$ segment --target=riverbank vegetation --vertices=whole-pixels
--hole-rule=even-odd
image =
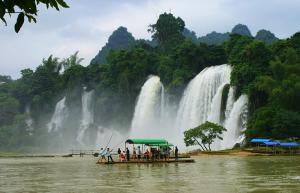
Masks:
[[[242,94],[247,94],[250,100],[248,128],[245,133],[248,139],[259,137],[279,139],[294,138],[300,138],[300,79],[300,32],[296,33],[288,39],[278,40],[265,31],[256,38],[245,32],[245,27],[240,26],[231,33],[226,33],[223,39],[218,36],[219,40],[215,45],[211,39],[208,43],[203,43],[203,38],[197,39],[193,33],[186,31],[185,24],[181,17],[176,17],[169,13],[163,13],[155,23],[149,26],[149,31],[152,35],[153,40],[135,40],[125,28],[119,28],[121,35],[116,35],[110,38],[115,44],[107,44],[99,60],[93,60],[89,66],[81,66],[82,61],[76,53],[65,60],[51,56],[43,60],[35,70],[25,69],[21,71],[21,78],[13,80],[8,76],[0,76],[0,148],[7,150],[19,149],[24,150],[37,147],[44,148],[56,145],[76,134],[72,129],[79,124],[81,96],[84,87],[88,90],[95,89],[95,126],[90,128],[95,130],[97,124],[101,123],[105,127],[111,125],[112,117],[116,128],[122,129],[128,128],[133,114],[135,101],[143,83],[151,73],[159,76],[170,96],[171,102],[178,102],[182,92],[188,82],[206,67],[228,63],[232,65],[231,83],[236,89],[236,98]],[[56,102],[66,95],[66,105],[75,104],[72,108],[73,117],[70,121],[71,125],[63,130],[63,139],[58,132],[48,133],[46,126],[54,110]],[[126,39],[120,48],[112,47],[123,41],[122,36]]]
[[[199,145],[202,151],[211,151],[211,145],[216,139],[223,140],[222,135],[222,133],[226,131],[226,129],[220,125],[210,122],[206,121],[206,122],[194,128],[186,130],[184,133],[184,141],[187,147],[192,146]]]

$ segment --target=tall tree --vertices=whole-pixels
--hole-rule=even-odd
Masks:
[[[199,145],[203,151],[211,151],[211,145],[214,141],[217,138],[221,140],[223,139],[221,136],[224,131],[226,131],[226,129],[220,125],[210,122],[206,121],[206,122],[202,124],[197,127],[190,129],[184,132],[184,141],[187,147],[188,146]]]
[[[184,31],[185,24],[183,20],[179,17],[174,17],[174,15],[170,13],[164,13],[159,16],[159,18],[155,24],[151,24],[149,27],[148,31],[152,33],[152,38],[158,40],[159,44],[162,48],[162,49],[166,51],[184,40],[183,29]]]
[[[71,67],[75,65],[81,65],[81,62],[85,59],[83,58],[79,58],[78,55],[79,51],[77,51],[69,57],[64,59],[63,59],[61,63],[64,68],[64,70],[66,70]]]

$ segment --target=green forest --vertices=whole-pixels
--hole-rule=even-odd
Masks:
[[[51,55],[43,60],[36,69],[25,69],[21,71],[21,78],[14,80],[4,75],[0,75],[0,150],[17,151],[37,150],[55,144],[51,138],[59,133],[48,133],[45,125],[53,113],[56,103],[65,95],[67,105],[72,103],[72,117],[69,128],[64,129],[63,140],[72,139],[72,125],[78,124],[79,108],[81,101],[80,97],[84,86],[88,90],[94,89],[96,97],[95,102],[95,124],[110,125],[112,118],[119,128],[128,128],[133,115],[135,102],[141,87],[149,75],[158,75],[171,97],[171,101],[175,102],[179,100],[184,89],[189,81],[206,67],[228,63],[233,67],[230,84],[236,88],[236,99],[242,94],[247,94],[249,98],[249,119],[245,133],[248,140],[254,137],[278,139],[300,139],[300,31],[286,39],[278,39],[270,32],[266,30],[260,30],[254,38],[245,25],[238,25],[229,33],[220,33],[214,32],[202,37],[196,37],[195,33],[185,28],[185,23],[180,17],[176,17],[170,13],[162,13],[154,24],[149,25],[148,32],[152,34],[152,40],[137,40],[123,27],[118,28],[110,37],[108,42],[88,66],[83,66],[80,53],[76,52],[68,58],[61,59]],[[30,130],[26,121],[29,115],[33,120],[34,130]]]

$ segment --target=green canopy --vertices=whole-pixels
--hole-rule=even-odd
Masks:
[[[130,139],[126,140],[126,143],[133,144],[145,144],[147,145],[154,144],[158,145],[156,144],[168,144],[168,141],[164,139]]]
[[[169,143],[166,143],[162,144],[148,144],[148,146],[155,146],[166,147],[175,146],[173,144]]]

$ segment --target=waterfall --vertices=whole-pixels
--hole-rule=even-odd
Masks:
[[[161,96],[160,111],[160,124],[164,124],[163,123],[165,116],[165,104],[166,106],[165,101],[165,90],[163,84],[161,87]]]
[[[222,112],[221,106],[222,104],[222,98],[223,90],[226,84],[229,84],[230,80],[231,67],[225,64],[224,65],[209,67],[200,72],[195,78],[191,80],[184,92],[183,96],[180,103],[176,122],[179,128],[180,135],[183,137],[183,133],[186,129],[193,128],[207,121],[213,122],[224,126],[227,130],[223,135],[223,141],[216,139],[212,145],[212,149],[217,150],[221,149],[232,148],[237,143],[243,141],[243,136],[241,132],[245,127],[245,123],[247,111],[247,102],[248,100],[246,95],[242,95],[235,103],[234,98],[235,91],[233,87],[230,87],[227,96],[225,112]],[[221,113],[226,113],[225,114],[225,121],[221,121]]]
[[[65,104],[66,97],[64,97],[59,101],[58,101],[55,107],[55,110],[49,123],[47,124],[48,132],[54,131],[58,131],[58,130],[62,129],[64,120],[68,113],[67,108]]]
[[[232,87],[230,87],[228,94],[226,105],[225,112],[225,119],[229,119],[228,118],[233,107],[234,101],[235,89]]]
[[[89,91],[84,90],[83,94],[82,95],[82,116],[76,140],[82,145],[84,145],[83,139],[86,131],[94,121],[94,117],[92,107],[92,101],[94,90]]]
[[[187,129],[195,127],[205,122],[209,118],[216,117],[220,114],[221,106],[222,91],[225,84],[229,83],[230,79],[231,67],[226,64],[222,64],[224,65],[210,67],[206,68],[199,73],[195,78],[191,80],[184,92],[183,96],[180,102],[179,108],[176,121],[180,131],[182,132]],[[212,106],[214,96],[216,96],[214,105]]]
[[[141,138],[162,137],[162,133],[160,130],[160,118],[163,111],[164,101],[164,89],[159,77],[157,76],[150,76],[147,80],[142,87],[136,103],[134,114],[132,121],[131,128],[131,137],[137,138]]]
[[[32,135],[33,129],[34,131],[33,124],[33,120],[30,115],[30,105],[26,105],[25,111],[26,115],[26,117],[25,122],[28,128],[27,130],[29,133],[29,135]]]
[[[165,90],[158,76],[150,76],[143,86],[139,95],[136,105],[131,127],[131,137],[138,138],[165,138],[171,142],[176,143],[184,152],[183,133],[186,129],[195,127],[207,121],[210,121],[224,126],[227,130],[223,135],[223,141],[216,139],[212,145],[212,149],[217,150],[231,148],[237,143],[241,142],[243,138],[242,132],[246,125],[247,115],[247,106],[248,100],[246,95],[242,95],[236,102],[234,99],[235,91],[235,87],[229,87],[228,92],[224,92],[224,88],[230,83],[231,66],[226,64],[209,67],[201,71],[187,86],[180,101],[176,115],[174,117],[174,108],[165,99]],[[225,99],[226,105],[221,103]],[[221,96],[226,93],[228,96]]]
[[[248,99],[247,95],[241,95],[236,102],[234,102],[233,106],[228,118],[225,122],[225,128],[228,130],[224,133],[223,140],[222,142],[221,140],[221,148],[224,149],[231,148],[237,143],[241,142],[243,138],[242,131],[246,130],[245,129],[245,124],[247,120],[248,106]]]
[[[229,82],[225,82],[218,88],[216,93],[212,100],[210,113],[209,113],[208,117],[208,121],[213,122],[219,124],[221,124],[221,111],[222,95],[224,87]]]

